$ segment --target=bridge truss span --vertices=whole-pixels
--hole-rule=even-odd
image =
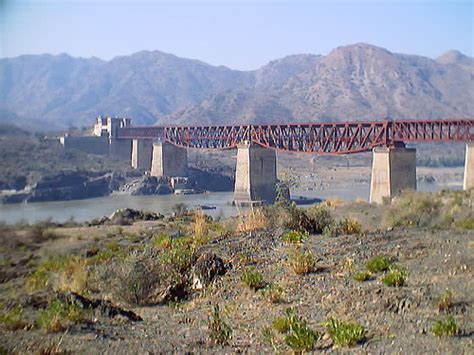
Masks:
[[[148,139],[160,139],[181,147],[207,149],[231,149],[244,142],[252,142],[261,146],[284,151],[319,154],[347,154],[368,151],[377,146],[394,146],[409,142],[474,142],[474,119],[459,119],[457,120],[412,120],[334,123],[282,124],[259,125],[207,126],[161,126],[139,127],[126,127],[118,129],[117,138]]]

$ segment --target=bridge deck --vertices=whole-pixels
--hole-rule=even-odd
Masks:
[[[474,119],[448,119],[446,120],[408,120],[386,121],[360,122],[273,124],[266,125],[188,126],[148,126],[119,128],[117,132],[117,138],[148,139],[160,139],[182,147],[208,149],[231,149],[243,142],[252,142],[268,148],[285,151],[318,154],[348,154],[372,150],[375,146],[393,146],[408,142],[474,142]]]

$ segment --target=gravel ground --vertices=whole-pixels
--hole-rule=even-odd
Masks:
[[[317,257],[317,272],[302,276],[297,275],[286,266],[290,248],[277,237],[281,231],[247,234],[225,238],[204,247],[222,257],[224,261],[232,264],[232,268],[203,291],[180,303],[162,306],[132,308],[144,321],[132,323],[120,318],[101,318],[89,324],[76,325],[61,333],[46,334],[37,329],[10,331],[1,328],[0,341],[3,350],[14,353],[37,352],[54,349],[76,353],[125,353],[190,352],[229,353],[238,352],[267,353],[276,350],[263,341],[262,330],[266,327],[288,307],[292,307],[307,321],[310,327],[322,333],[322,339],[317,342],[315,352],[348,352],[347,348],[337,349],[321,324],[330,316],[345,320],[353,320],[363,325],[367,331],[366,341],[348,350],[357,353],[473,353],[474,323],[471,309],[474,295],[473,266],[474,231],[415,229],[397,229],[389,231],[377,231],[358,236],[342,236],[333,238],[324,236],[311,236],[302,244]],[[406,286],[389,288],[380,281],[380,275],[365,283],[353,280],[354,273],[364,269],[365,261],[376,255],[385,255],[409,271]],[[454,300],[451,311],[462,332],[459,336],[438,339],[431,332],[432,322],[445,316],[438,311],[438,298],[447,288],[453,292]],[[286,303],[271,304],[261,293],[246,288],[240,280],[242,272],[252,267],[262,272],[266,281],[277,283],[285,290]],[[228,346],[211,346],[208,341],[208,318],[213,304],[219,304],[224,321],[234,330]],[[279,345],[277,351],[289,351],[284,345]],[[242,254],[247,256],[246,262],[242,261]],[[83,228],[81,234],[88,232]]]

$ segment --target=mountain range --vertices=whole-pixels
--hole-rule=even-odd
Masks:
[[[28,55],[0,59],[0,123],[16,123],[24,126],[59,128],[90,126],[98,114],[132,117],[134,124],[210,124],[292,122],[418,118],[462,118],[474,116],[474,59],[456,51],[450,51],[435,59],[419,56],[394,53],[379,47],[360,43],[336,48],[326,55],[301,54],[289,56],[272,61],[259,69],[251,71],[239,71],[220,66],[213,66],[197,60],[186,59],[158,51],[144,51],[106,61],[96,58],[74,58],[68,55]]]

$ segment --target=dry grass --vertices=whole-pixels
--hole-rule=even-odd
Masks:
[[[340,198],[335,197],[331,197],[329,198],[328,198],[321,203],[322,206],[329,208],[335,208],[343,206],[345,203],[345,201]]]
[[[238,218],[237,231],[240,232],[250,232],[267,228],[270,224],[268,219],[261,208],[253,209],[249,213],[240,214]]]
[[[316,261],[314,256],[312,252],[308,250],[301,250],[298,248],[292,251],[289,258],[288,265],[296,274],[301,275],[307,274],[316,271]]]
[[[194,215],[194,220],[192,226],[193,230],[193,234],[195,242],[200,245],[204,244],[207,240],[209,231],[209,224],[207,220],[207,217],[204,212],[200,209],[199,208]]]
[[[88,289],[88,285],[89,273],[88,268],[90,261],[86,259],[78,257],[72,257],[70,261],[60,273],[58,279],[57,284],[55,288],[61,291],[71,291],[77,293],[82,294]]]

